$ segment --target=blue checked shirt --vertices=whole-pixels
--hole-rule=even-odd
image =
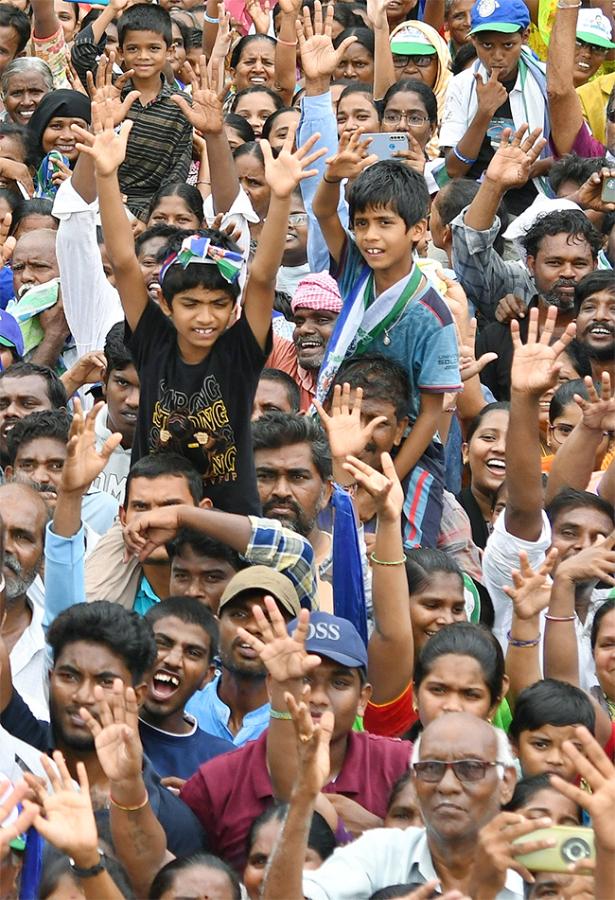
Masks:
[[[464,220],[468,207],[451,222],[453,237],[453,268],[469,299],[488,321],[493,321],[498,303],[506,294],[513,294],[528,304],[537,292],[534,280],[525,264],[519,260],[504,261],[493,248],[500,226],[500,218],[496,216],[490,230],[478,231],[466,225]]]
[[[287,576],[292,582],[297,592],[301,606],[310,609],[318,609],[317,582],[313,548],[306,538],[285,527],[277,520],[252,516],[248,516],[253,530],[244,558],[253,565],[258,564],[273,567]]]

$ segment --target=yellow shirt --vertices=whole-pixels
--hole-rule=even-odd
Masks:
[[[608,99],[615,83],[615,72],[597,78],[578,88],[577,92],[583,109],[583,114],[595,138],[605,144],[606,140],[606,118],[605,113]]]

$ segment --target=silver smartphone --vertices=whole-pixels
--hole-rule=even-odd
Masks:
[[[385,160],[395,158],[393,155],[397,151],[409,149],[409,143],[407,133],[398,132],[390,133],[370,133],[362,135],[362,139],[372,138],[368,149],[368,153],[377,155],[379,160]]]

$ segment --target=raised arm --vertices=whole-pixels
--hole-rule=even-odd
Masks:
[[[297,79],[296,54],[297,43],[296,24],[300,14],[301,0],[279,0],[278,5],[280,9],[280,21],[275,52],[275,90],[281,95],[286,106],[291,106]]]
[[[136,328],[148,302],[147,292],[135,252],[133,232],[124,208],[118,178],[118,170],[125,158],[128,139],[133,123],[129,121],[124,122],[118,135],[115,130],[113,103],[108,99],[102,102],[92,102],[92,133],[73,125],[73,129],[79,138],[78,150],[92,157],[94,161],[102,224],[106,246],[114,272],[117,286],[128,324],[133,332]]]
[[[474,116],[462,138],[458,142],[455,148],[450,149],[446,158],[446,168],[450,177],[465,177],[478,157],[490,123],[496,111],[507,99],[507,90],[498,78],[498,69],[494,68],[486,82],[478,71],[474,74],[478,107]],[[465,163],[464,158],[471,161]]]
[[[505,512],[506,529],[511,534],[528,541],[537,541],[542,531],[542,514],[543,502],[539,434],[539,399],[546,391],[555,385],[561,364],[556,360],[575,335],[575,324],[570,324],[560,339],[550,345],[557,316],[556,309],[550,306],[542,333],[538,335],[538,309],[530,310],[527,344],[521,344],[518,321],[511,321],[511,333],[514,351],[511,373],[511,399],[510,418],[506,448],[506,477],[508,496]]]
[[[385,704],[399,697],[411,682],[414,668],[414,656],[413,637],[410,614],[410,599],[404,563],[405,559],[401,527],[404,493],[390,455],[382,453],[382,474],[355,457],[349,456],[344,468],[374,500],[377,512],[377,524],[374,550],[370,557],[372,565],[372,593],[374,620],[374,629],[368,643],[368,678],[372,686],[371,702]]]
[[[386,0],[367,0],[367,15],[369,24],[374,33],[374,82],[373,93],[374,99],[381,100],[389,87],[395,83],[396,79],[394,64],[390,44],[390,31],[386,12],[387,4]]]
[[[219,88],[219,69],[215,66],[210,79],[208,73],[205,55],[201,56],[197,74],[189,69],[192,88],[192,105],[183,97],[178,94],[172,95],[172,99],[195,129],[205,137],[210,173],[212,194],[215,213],[224,213],[229,210],[239,191],[239,184],[230,147],[224,131],[224,114],[222,102],[225,87]]]
[[[547,88],[549,111],[551,122],[551,141],[560,157],[571,151],[576,137],[584,122],[581,103],[574,87],[572,62],[575,52],[576,30],[578,5],[556,5],[555,14],[549,44],[547,59]]]
[[[615,398],[611,384],[610,375],[603,371],[599,393],[590,375],[584,379],[590,399],[586,400],[578,395],[574,397],[582,412],[582,418],[555,456],[547,485],[545,503],[549,503],[563,487],[568,487],[580,490],[586,490],[595,467],[596,453],[605,433],[615,431]]]
[[[47,0],[31,0],[31,4],[33,23],[33,36],[39,39],[49,38],[57,33],[60,27],[60,22],[56,12],[54,3]]]
[[[344,132],[340,140],[338,151],[327,160],[326,169],[313,201],[313,209],[332,257],[336,263],[340,261],[347,237],[339,217],[338,208],[340,184],[344,178],[355,178],[366,168],[377,161],[377,156],[368,154],[369,140],[361,140],[360,131],[350,133]]]
[[[314,134],[308,141],[293,152],[295,129],[290,129],[284,144],[275,160],[268,140],[262,140],[260,144],[265,160],[265,177],[272,193],[266,219],[251,266],[244,293],[244,314],[258,343],[264,350],[271,325],[275,285],[284,250],[292,192],[303,180],[317,173],[308,167],[326,152],[324,148],[311,152],[319,136]]]
[[[513,613],[506,660],[506,673],[509,679],[508,703],[513,710],[516,699],[524,688],[542,679],[540,660],[541,612],[549,605],[551,586],[548,579],[557,559],[557,550],[552,550],[538,570],[534,571],[528,561],[527,554],[521,550],[519,557],[519,570],[512,571],[513,585],[503,588],[513,603]]]

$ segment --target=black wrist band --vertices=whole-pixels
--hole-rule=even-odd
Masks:
[[[82,868],[76,865],[73,859],[69,858],[70,867],[73,874],[80,879],[90,878],[96,876],[106,869],[106,860],[104,852],[98,847],[99,860],[97,864],[88,868]]]

